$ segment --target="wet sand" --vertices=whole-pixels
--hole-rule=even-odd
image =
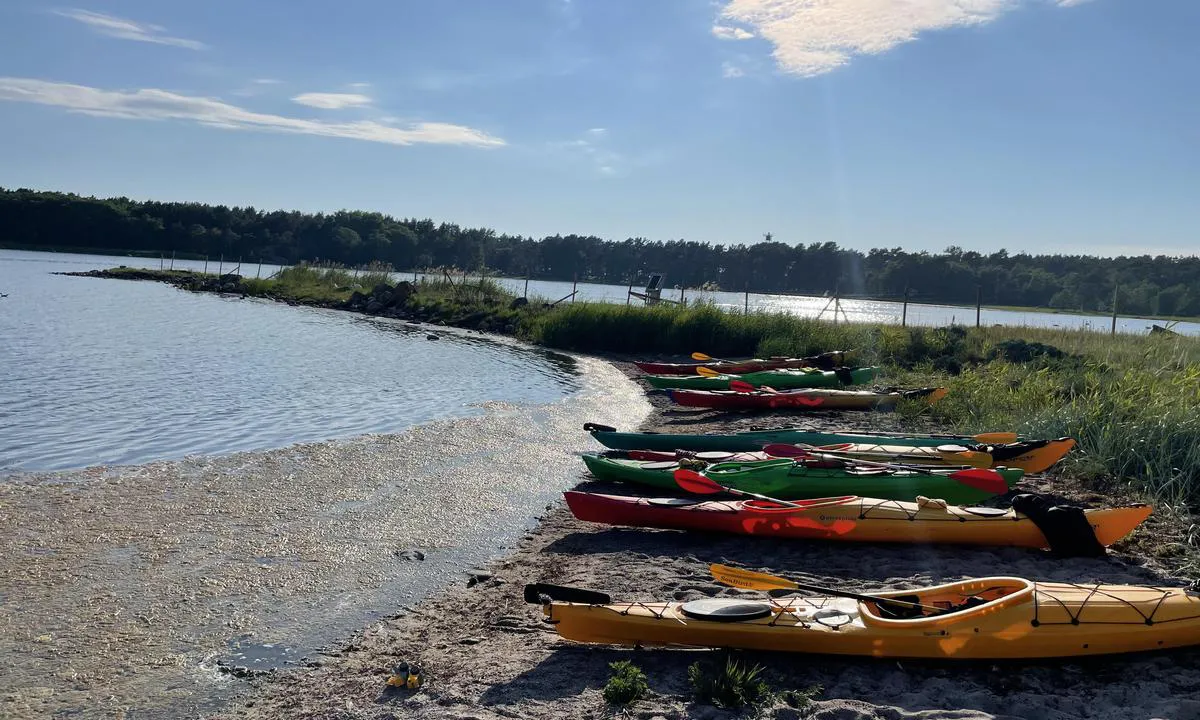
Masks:
[[[490,565],[486,579],[463,582],[414,608],[374,624],[325,654],[308,658],[304,668],[245,681],[255,689],[216,716],[249,720],[272,718],[567,719],[615,717],[600,695],[612,660],[631,659],[646,671],[651,695],[615,716],[647,719],[724,718],[734,715],[692,701],[685,668],[694,661],[714,657],[710,651],[616,649],[576,645],[560,639],[521,596],[524,583],[542,581],[601,590],[623,599],[689,599],[740,594],[711,580],[706,565],[721,562],[768,569],[792,577],[866,591],[910,587],[980,575],[1019,575],[1042,580],[1176,585],[1200,568],[1195,547],[1187,544],[1188,518],[1160,510],[1132,536],[1098,559],[1057,559],[1044,552],[1024,550],[790,542],[667,531],[610,528],[576,521],[559,502],[507,557]],[[752,653],[744,656],[767,667],[767,679],[776,690],[825,688],[810,708],[800,711],[778,700],[759,715],[774,718],[963,720],[969,718],[1021,718],[1055,720],[1066,718],[1200,718],[1200,651],[1183,650],[1079,661],[1022,663],[892,661]],[[655,397],[655,412],[642,429],[680,432],[793,423],[796,416],[735,416],[670,409]],[[1092,506],[1134,501],[1138,498],[1082,490],[1052,475],[1024,482],[1021,489],[1042,491]],[[900,419],[893,415],[816,413],[801,418],[809,426],[894,428]],[[389,690],[384,686],[391,667],[402,660],[423,666],[427,684],[417,692]]]
[[[587,438],[581,424],[598,414],[617,422],[641,420],[649,409],[640,391],[602,360],[579,358],[580,391],[548,405],[484,404],[478,417],[437,422],[394,435],[367,435],[352,440],[305,444],[277,450],[59,473],[13,474],[0,480],[0,718],[96,717],[167,718],[207,716],[253,687],[272,668],[294,667],[316,651],[451,584],[464,582],[470,570],[511,550],[530,524],[531,509],[544,507],[574,481],[570,444]]]

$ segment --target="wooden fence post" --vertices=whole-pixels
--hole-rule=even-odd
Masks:
[[[1119,285],[1114,285],[1114,290],[1112,308],[1111,335],[1115,336],[1116,331],[1118,307],[1118,295]]]
[[[902,327],[906,327],[907,303],[908,305],[909,288],[907,284],[904,289],[902,311]]]
[[[976,315],[976,328],[980,327],[981,310],[982,294],[982,285],[977,285],[977,292]]]

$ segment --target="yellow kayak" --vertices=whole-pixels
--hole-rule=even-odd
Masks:
[[[1073,438],[1060,438],[1055,440],[1029,441],[996,445],[944,445],[933,447],[917,447],[880,444],[850,443],[821,446],[818,450],[851,458],[882,462],[895,462],[913,464],[952,465],[956,466],[967,465],[984,468],[1002,466],[1021,469],[1029,473],[1044,472],[1060,460],[1077,444]]]
[[[541,604],[545,615],[562,637],[576,642],[637,646],[716,647],[897,658],[994,659],[1050,658],[1144,651],[1200,644],[1200,594],[1181,588],[1036,582],[1016,577],[984,577],[914,590],[875,593],[870,601],[826,596],[751,600],[744,598],[710,598],[689,602],[612,602],[605,594],[575,591],[590,599],[580,602],[552,601],[537,584],[526,587],[526,600]]]

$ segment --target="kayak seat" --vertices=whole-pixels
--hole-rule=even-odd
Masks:
[[[1015,496],[1012,501],[1013,509],[1025,515],[1039,528],[1046,539],[1052,553],[1061,557],[1098,557],[1106,554],[1106,549],[1097,539],[1094,531],[1083,510],[1077,507],[1052,505],[1048,499],[1037,494],[1028,493]]]
[[[717,622],[740,622],[762,618],[772,614],[772,606],[766,603],[714,598],[706,598],[685,603],[680,608],[681,612],[687,616],[696,619]]]

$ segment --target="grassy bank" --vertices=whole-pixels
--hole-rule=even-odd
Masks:
[[[717,357],[803,355],[836,349],[857,349],[857,363],[884,365],[888,384],[949,386],[950,395],[927,413],[957,431],[1015,430],[1034,437],[1073,436],[1080,442],[1064,468],[1068,474],[1103,490],[1119,484],[1171,504],[1200,504],[1200,340],[1188,337],[1115,335],[1073,330],[1030,328],[931,328],[829,323],[779,314],[732,314],[708,305],[643,307],[580,303],[549,307],[537,299],[526,304],[490,281],[425,281],[387,285],[387,274],[296,267],[265,280],[231,280],[180,271],[168,272],[122,269],[93,273],[108,277],[162,280],[187,289],[231,292],[504,333],[550,347],[574,351],[636,355],[682,355],[699,350]]]

